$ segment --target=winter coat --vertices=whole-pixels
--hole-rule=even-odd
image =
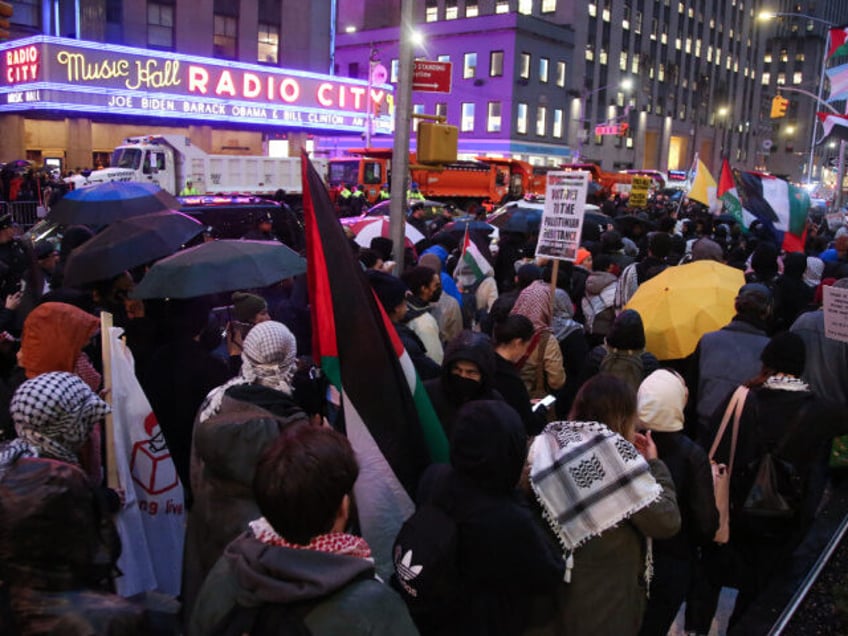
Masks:
[[[439,324],[433,314],[435,307],[415,297],[410,297],[407,301],[409,309],[405,321],[408,326],[419,338],[424,346],[425,354],[436,363],[441,365],[444,354],[440,336]]]
[[[109,592],[115,564],[120,553],[120,541],[100,493],[79,467],[60,461],[41,458],[22,458],[13,462],[0,476],[0,575],[6,587],[16,629],[6,624],[0,607],[0,633],[24,636],[48,634],[67,634],[71,636],[144,635],[150,633],[143,608]]]
[[[250,607],[270,602],[282,604],[295,603],[309,605],[301,619],[311,635],[318,636],[334,636],[340,634],[355,636],[411,636],[418,634],[403,602],[391,589],[377,581],[373,576],[373,563],[363,558],[308,550],[302,550],[263,544],[247,531],[230,543],[209,574],[201,589],[190,622],[188,636],[207,636],[238,605]]]
[[[439,364],[427,356],[424,345],[416,333],[406,324],[394,323],[397,334],[401,341],[405,350],[409,355],[418,374],[422,380],[427,380],[439,377],[441,370]]]
[[[539,344],[533,349],[519,369],[520,376],[532,398],[543,398],[547,393],[557,391],[565,384],[566,378],[561,349],[555,337],[551,333],[546,331],[543,345]],[[543,366],[543,386],[537,386],[538,365]],[[543,342],[540,335],[539,343]]]
[[[441,636],[458,635],[504,636],[521,634],[529,618],[531,598],[535,595],[544,594],[562,580],[564,565],[560,552],[548,540],[545,530],[535,517],[525,498],[516,488],[523,469],[527,452],[526,435],[517,413],[495,401],[471,402],[463,408],[452,439],[450,466],[442,464],[432,465],[423,475],[419,489],[418,503],[430,503],[443,510],[455,520],[458,530],[458,564],[464,596],[459,607],[452,610],[432,632],[422,629],[422,633],[436,633]]]
[[[731,542],[737,543],[769,541],[773,543],[791,544],[800,540],[812,522],[824,490],[823,471],[833,436],[848,434],[848,414],[836,403],[820,398],[808,391],[784,390],[762,386],[751,390],[747,397],[740,421],[736,453],[730,483],[730,500],[731,506],[730,529]],[[801,478],[802,498],[799,514],[790,519],[770,518],[754,522],[740,514],[746,498],[752,486],[760,460],[770,449],[793,466]],[[703,447],[711,444],[729,400],[729,395],[714,413],[709,437],[701,441]],[[729,459],[731,436],[728,431],[724,436],[715,456],[716,461],[727,463]]]
[[[652,438],[657,447],[659,457],[667,466],[674,483],[681,519],[681,531],[672,538],[655,541],[653,545],[656,553],[666,554],[681,560],[689,560],[694,557],[698,546],[711,541],[718,527],[718,511],[715,504],[711,467],[705,450],[698,445],[681,431],[669,432],[652,431]]]
[[[668,469],[661,460],[650,460],[648,464],[652,475],[662,487],[662,495],[657,501],[633,514],[629,519],[591,539],[575,551],[571,583],[560,583],[551,599],[556,608],[556,617],[546,630],[532,632],[554,636],[631,636],[638,633],[647,599],[647,589],[644,579],[646,564],[646,537],[662,539],[673,537],[681,527],[673,482]]]
[[[281,431],[294,424],[308,422],[308,418],[292,400],[281,392],[254,385],[240,385],[230,388],[224,396],[219,412],[205,421],[195,421],[191,463],[191,481],[195,500],[187,521],[183,582],[183,593],[188,617],[200,585],[229,542],[246,529],[249,522],[262,516],[253,497],[252,484],[256,465],[264,449],[280,436]],[[269,408],[259,405],[264,401]]]
[[[736,387],[754,377],[761,369],[760,355],[769,340],[764,329],[737,317],[721,329],[702,336],[689,363],[689,372],[686,383],[690,391],[686,417],[686,427],[697,425],[697,430],[686,430],[690,437],[701,439],[710,428],[712,415],[721,404],[725,403]]]
[[[493,384],[495,388],[503,397],[504,401],[512,407],[519,415],[525,427],[525,431],[528,436],[534,436],[540,433],[547,422],[547,409],[541,406],[538,411],[534,412],[531,407],[531,398],[514,364],[496,353],[496,364]]]
[[[803,379],[808,382],[815,393],[848,407],[848,343],[838,341],[825,337],[824,311],[812,311],[800,315],[790,329],[804,340],[806,356]]]
[[[615,317],[614,307],[617,281],[617,277],[610,272],[598,271],[592,271],[586,280],[585,293],[581,303],[585,327],[588,334],[599,336],[606,335]]]

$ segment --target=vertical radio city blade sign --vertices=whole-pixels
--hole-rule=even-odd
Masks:
[[[412,90],[422,92],[428,92],[451,93],[452,62],[443,62],[423,60],[414,60]]]
[[[373,120],[376,132],[390,133],[393,129],[394,101],[391,85],[369,85],[367,81],[186,55],[47,36],[37,36],[0,44],[0,112],[27,110],[50,110],[67,112],[125,114],[197,120],[235,121],[288,127],[362,131],[369,112],[380,112]]]

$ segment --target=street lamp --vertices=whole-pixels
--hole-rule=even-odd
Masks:
[[[833,28],[834,24],[822,18],[806,14],[787,12],[773,12],[764,10],[758,15],[758,19],[762,21],[768,21],[775,18],[782,17],[793,17],[807,20],[821,24],[827,29]],[[808,183],[813,183],[814,159],[814,154],[816,142],[816,135],[818,119],[814,109],[811,126],[811,134],[810,149],[807,168],[808,178]],[[816,98],[817,99],[816,108],[822,101],[828,54],[827,39],[826,33],[823,49],[823,55],[822,64]]]
[[[582,152],[584,141],[591,133],[593,123],[592,118],[586,119],[585,116],[587,103],[591,97],[614,86],[613,84],[608,84],[601,87],[588,91],[584,90],[580,95],[580,107],[577,119],[578,125],[578,133],[577,137],[578,145],[578,150],[572,157],[572,163],[578,163],[582,156]],[[617,87],[625,92],[629,92],[633,86],[633,80],[629,76],[621,79]],[[589,129],[584,131],[583,124],[588,121],[589,123]]]
[[[722,129],[720,155],[722,159],[728,158],[730,154],[728,148],[729,144],[728,133],[728,117],[730,113],[730,108],[727,106],[721,106],[717,111],[717,115],[721,123]]]

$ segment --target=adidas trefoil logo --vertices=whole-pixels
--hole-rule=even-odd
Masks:
[[[413,565],[413,555],[412,550],[407,550],[398,562],[396,554],[395,566],[398,576],[398,581],[405,591],[412,597],[417,597],[418,593],[410,583],[422,573],[423,565]]]

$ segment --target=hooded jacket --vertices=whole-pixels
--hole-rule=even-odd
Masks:
[[[526,434],[519,416],[513,409],[498,401],[487,400],[468,403],[459,411],[451,443],[450,466],[436,463],[424,473],[419,490],[419,503],[431,503],[443,510],[457,522],[459,566],[467,596],[460,610],[443,617],[435,632],[443,636],[455,634],[488,636],[520,634],[527,625],[532,597],[550,590],[562,579],[564,564],[558,551],[549,540],[517,487],[527,455]]]
[[[342,634],[354,636],[402,636],[418,634],[402,601],[391,589],[375,580],[373,562],[358,557],[269,545],[259,542],[249,529],[229,544],[203,584],[190,623],[188,636],[204,636],[211,633],[227,614],[238,606],[253,607],[267,603],[308,605],[302,617],[305,627],[315,636]]]
[[[425,381],[425,387],[438,417],[449,439],[450,438],[456,414],[461,406],[470,400],[493,399],[502,400],[502,396],[492,387],[495,370],[495,355],[493,346],[486,335],[466,330],[446,346],[440,378]],[[481,379],[479,383],[457,376],[450,371],[455,363],[462,360],[475,363],[481,372]]]

